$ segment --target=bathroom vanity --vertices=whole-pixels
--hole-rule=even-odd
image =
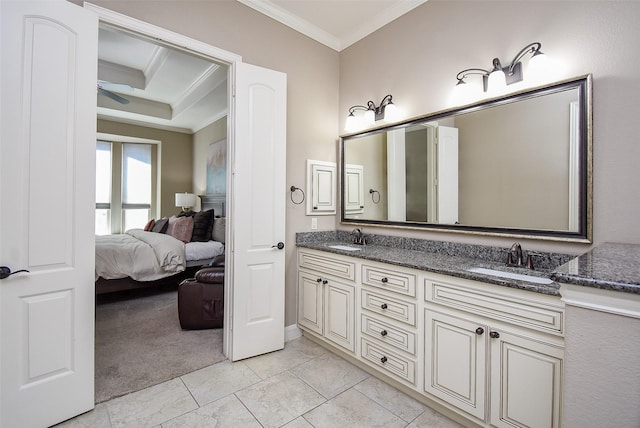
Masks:
[[[536,270],[504,266],[508,249],[371,235],[366,246],[352,245],[347,232],[298,233],[298,326],[309,336],[325,344],[370,372],[430,404],[436,403],[478,426],[515,427],[558,427],[562,424],[565,360],[565,303],[561,298],[561,284],[555,280],[576,281],[575,277],[553,271],[575,258],[569,255],[536,253]]]

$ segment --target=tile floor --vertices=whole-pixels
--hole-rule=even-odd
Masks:
[[[163,383],[100,404],[92,411],[57,426],[62,427],[122,428],[127,427],[181,428],[210,427],[284,427],[289,428],[320,427],[361,427],[460,428],[458,424],[409,397],[303,337],[286,343],[284,350],[233,363],[224,361]]]

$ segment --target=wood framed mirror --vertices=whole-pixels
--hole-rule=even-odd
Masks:
[[[408,228],[581,242],[592,242],[592,75],[586,75],[460,107],[418,117],[405,122],[342,137],[340,142],[341,180],[341,222],[345,224]]]

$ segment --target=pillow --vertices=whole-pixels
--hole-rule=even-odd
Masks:
[[[158,220],[157,220],[151,230],[152,232],[161,233],[165,233],[167,229],[169,219],[167,218],[162,218]]]
[[[177,219],[178,218],[174,215],[168,219],[168,226],[165,232],[166,234],[171,235],[172,235],[174,226]]]
[[[192,242],[206,242],[210,240],[212,236],[214,213],[213,209],[210,210],[197,212],[193,217],[193,233],[191,239]]]
[[[144,230],[145,231],[151,231],[155,224],[155,220],[153,219],[152,219],[145,225]]]
[[[226,219],[226,217],[216,217],[213,221],[212,239],[221,243],[225,243]]]
[[[171,236],[185,243],[190,242],[193,230],[193,217],[187,217],[177,217],[173,225],[173,228],[171,232]]]

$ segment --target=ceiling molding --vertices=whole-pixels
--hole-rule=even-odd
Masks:
[[[403,15],[429,0],[414,0],[412,1],[402,1],[395,3],[392,7],[388,8],[381,13],[377,15],[371,20],[364,22],[361,26],[354,28],[355,29],[342,39],[339,51],[348,47],[362,39]]]
[[[114,83],[130,85],[132,88],[144,89],[146,84],[145,75],[140,70],[102,60],[98,60],[98,80]]]
[[[318,26],[292,13],[268,0],[237,0],[241,3],[323,44],[339,52],[379,29],[385,25],[429,0],[409,0],[399,1],[384,10],[372,19],[365,22],[359,20],[354,29],[345,36],[342,39],[324,30]]]
[[[340,39],[325,31],[313,24],[268,1],[262,0],[237,0],[241,3],[265,15],[270,17],[283,24],[337,51],[342,49]]]
[[[191,84],[181,96],[179,99],[172,103],[173,117],[176,117],[181,114],[198,101],[206,96],[222,83],[226,83],[226,69],[224,73],[217,72],[220,68],[220,66],[216,64],[212,64],[206,71]]]

